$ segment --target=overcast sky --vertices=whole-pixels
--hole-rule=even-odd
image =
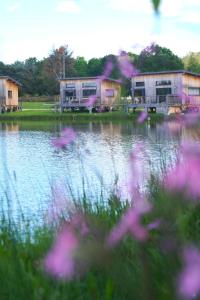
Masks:
[[[7,63],[11,63],[17,60],[24,60],[30,57],[36,57],[40,59],[47,56],[53,47],[57,47],[63,44],[68,44],[70,49],[73,50],[74,56],[83,56],[87,59],[94,57],[100,57],[110,53],[117,54],[120,49],[137,53],[143,48],[152,42],[155,42],[170,49],[179,56],[183,56],[191,51],[200,51],[200,0],[162,0],[160,19],[155,16],[150,0],[15,0],[1,0],[0,19],[0,61]]]

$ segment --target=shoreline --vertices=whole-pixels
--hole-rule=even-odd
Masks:
[[[63,113],[44,110],[28,110],[26,111],[22,111],[0,114],[0,122],[9,121],[59,121],[82,122],[87,122],[94,121],[92,122],[111,121],[136,121],[139,116],[139,113],[131,113],[127,114],[123,112],[115,112],[95,113],[91,113],[93,114],[79,112],[67,113]],[[162,114],[158,113],[151,113],[148,115],[150,118],[149,122],[162,121],[164,120],[166,116]]]

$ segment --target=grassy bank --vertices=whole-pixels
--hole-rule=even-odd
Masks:
[[[76,299],[89,300],[126,300],[139,299],[143,300],[168,299],[177,299],[176,279],[180,271],[180,259],[181,243],[191,241],[199,241],[199,231],[198,226],[200,219],[200,209],[199,204],[195,206],[191,204],[189,206],[180,201],[180,197],[173,197],[156,188],[151,191],[152,200],[156,205],[153,213],[143,219],[143,223],[147,224],[159,215],[165,221],[158,230],[152,231],[147,242],[139,242],[130,235],[126,236],[121,243],[112,249],[106,249],[105,245],[106,235],[120,219],[123,213],[127,208],[127,204],[122,204],[117,198],[112,197],[106,206],[102,204],[91,205],[84,200],[79,208],[86,217],[87,223],[90,229],[88,237],[82,243],[82,252],[77,255],[79,272],[72,280],[57,280],[44,271],[44,259],[52,245],[55,234],[56,227],[46,226],[30,229],[30,225],[25,226],[25,233],[21,234],[18,226],[10,225],[11,222],[1,222],[0,229],[0,299],[13,300],[61,300],[65,299],[72,300]]]
[[[140,114],[136,113],[127,114],[123,112],[118,112],[96,113],[91,113],[93,114],[85,113],[80,113],[78,112],[74,113],[68,112],[62,113],[56,112],[49,110],[29,110],[25,111],[21,111],[9,113],[0,114],[0,121],[12,121],[21,120],[36,121],[55,120],[75,122],[86,122],[91,121],[95,122],[104,121],[124,121],[131,120],[136,121],[139,115]],[[164,119],[164,115],[160,114],[150,114],[150,121],[161,121]]]
[[[27,109],[32,110],[32,109],[36,110],[34,109],[39,110],[44,109],[44,110],[48,109],[50,110],[54,107],[54,103],[50,102],[22,102],[21,105],[22,109]]]

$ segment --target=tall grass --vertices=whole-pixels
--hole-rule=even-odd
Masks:
[[[129,206],[128,202],[122,202],[115,196],[111,196],[107,204],[99,203],[93,205],[85,200],[81,203],[76,204],[77,209],[83,212],[91,229],[89,236],[82,249],[82,253],[85,253],[85,261],[79,263],[84,265],[84,272],[79,272],[72,281],[56,280],[46,273],[44,269],[44,259],[52,244],[59,227],[64,221],[63,216],[56,224],[37,226],[32,226],[30,222],[23,224],[23,235],[19,223],[2,218],[0,229],[0,299],[72,299],[108,299],[176,299],[176,279],[181,267],[180,251],[183,244],[191,242],[199,244],[200,236],[199,224],[200,220],[200,205],[191,203],[186,199],[180,202],[180,195],[170,194],[163,190],[153,178],[152,180],[149,198],[154,205],[154,211],[143,218],[143,223],[147,224],[157,217],[162,218],[163,222],[158,230],[152,231],[147,243],[141,243],[127,235],[120,244],[111,249],[106,249],[105,245],[106,235],[120,219],[122,215]]]

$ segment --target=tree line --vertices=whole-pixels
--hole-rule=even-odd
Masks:
[[[5,64],[0,61],[0,74],[10,76],[16,79],[22,84],[21,95],[29,95],[34,96],[47,95],[49,96],[59,94],[59,78],[66,77],[89,77],[102,75],[107,62],[112,61],[114,67],[110,75],[111,78],[123,80],[124,84],[123,94],[127,96],[130,92],[130,81],[121,77],[117,62],[118,57],[112,54],[99,58],[92,58],[88,61],[83,57],[73,57],[73,52],[69,50],[69,46],[62,46],[57,49],[53,49],[49,55],[49,56],[41,60],[34,57],[29,58],[24,61],[17,61],[12,64]],[[142,50],[139,55],[132,53],[128,53],[130,61],[139,72],[163,71],[168,70],[176,70],[185,69],[193,72],[200,73],[200,53],[190,53],[182,59],[176,55],[169,49],[152,43],[151,45]]]

